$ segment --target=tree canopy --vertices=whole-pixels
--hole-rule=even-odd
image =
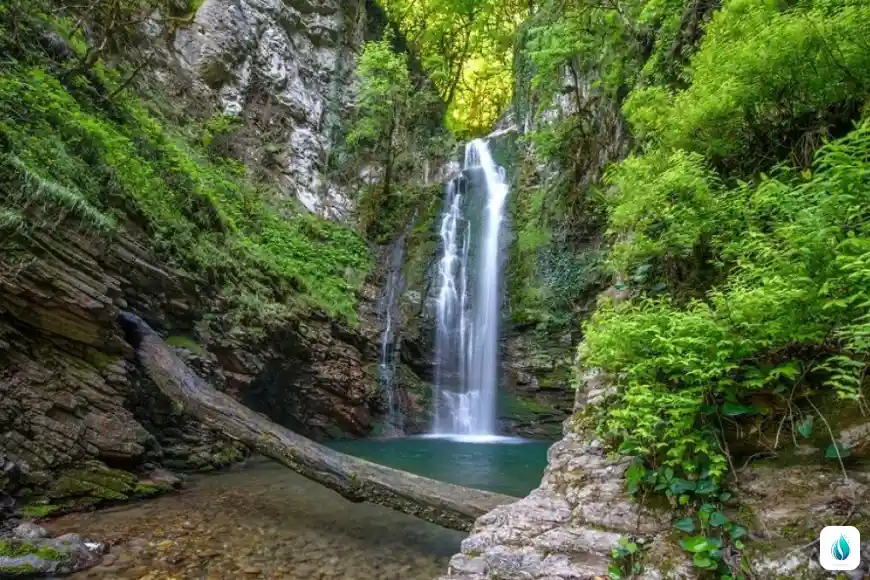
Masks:
[[[512,91],[512,68],[515,32],[520,23],[529,15],[534,6],[534,2],[522,0],[381,0],[388,15],[399,27],[418,57],[441,97],[448,105],[447,124],[457,135],[468,136],[487,132],[499,116],[509,107]]]

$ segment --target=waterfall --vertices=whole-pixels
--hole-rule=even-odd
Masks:
[[[501,301],[501,240],[504,205],[508,191],[504,170],[496,165],[485,140],[474,140],[467,145],[463,173],[447,185],[440,230],[442,252],[438,270],[438,280],[435,355],[436,372],[433,402],[434,410],[433,433],[437,435],[494,435],[496,431],[496,396],[498,385],[498,369],[499,325]]]
[[[381,391],[384,395],[387,409],[387,435],[396,436],[404,434],[404,415],[402,401],[396,385],[396,374],[399,345],[398,321],[399,317],[398,304],[404,285],[403,266],[405,250],[405,240],[408,232],[407,228],[390,248],[386,266],[385,285],[379,300],[379,316],[381,324],[381,346],[378,377]]]

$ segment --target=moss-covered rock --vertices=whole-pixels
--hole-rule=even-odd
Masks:
[[[49,504],[46,499],[35,499],[19,507],[19,513],[23,516],[27,518],[39,519],[44,518],[59,510],[60,506]]]
[[[27,555],[35,555],[43,559],[52,560],[59,560],[65,557],[63,553],[52,545],[48,545],[42,542],[18,539],[6,539],[0,541],[0,556],[7,557],[15,557]]]
[[[104,504],[133,499],[153,497],[171,491],[181,483],[180,478],[164,470],[157,470],[147,476],[141,477],[123,470],[110,468],[97,461],[89,461],[79,467],[61,472],[49,485],[44,495],[31,495],[18,508],[19,516],[30,519],[40,519],[54,515],[91,508]],[[228,443],[220,452],[203,458],[203,465],[211,468],[220,467],[239,461],[243,456],[237,444]]]
[[[524,332],[516,331],[505,340],[505,353],[503,363],[505,387],[500,405],[499,416],[505,431],[529,437],[557,439],[562,431],[562,424],[573,410],[575,393],[571,381],[573,373],[574,339],[571,333],[560,331],[549,332],[532,330]]]
[[[134,488],[136,479],[135,475],[122,470],[109,468],[102,464],[95,462],[91,462],[82,467],[61,473],[55,482],[48,496],[54,499],[61,499],[84,496],[102,500],[120,500],[127,499]]]
[[[172,486],[168,484],[160,482],[156,483],[143,482],[139,482],[134,486],[133,493],[134,497],[145,498],[155,496],[171,490]]]
[[[92,566],[98,562],[104,546],[95,542],[87,542],[77,535],[69,534],[55,539],[32,539],[10,538],[0,539],[0,578],[12,578],[68,574]]]
[[[211,456],[209,463],[215,468],[225,467],[242,461],[247,455],[247,450],[242,446],[238,444],[230,442],[225,445],[216,453]]]
[[[563,422],[566,416],[565,412],[549,404],[539,402],[533,398],[525,398],[515,395],[508,395],[505,399],[499,416],[507,429],[511,432],[534,438],[556,439],[561,435]]]
[[[180,335],[174,335],[166,338],[165,341],[168,345],[177,348],[182,348],[196,355],[202,355],[204,352],[204,348],[191,337]]]

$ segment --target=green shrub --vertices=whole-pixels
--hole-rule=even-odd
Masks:
[[[860,109],[870,89],[870,55],[865,42],[866,23],[870,17],[870,7],[863,3],[841,2],[802,2],[784,11],[778,1],[731,0],[716,14],[708,26],[701,48],[691,60],[691,86],[673,95],[659,85],[637,90],[627,100],[625,111],[637,134],[668,146],[700,152],[712,160],[728,160],[731,165],[750,168],[769,166],[790,153],[794,161],[802,164],[809,161],[820,130],[822,136],[828,127],[839,128]]]
[[[759,392],[787,395],[793,388],[808,393],[824,388],[850,399],[860,396],[858,376],[868,356],[870,298],[862,281],[870,280],[870,226],[865,216],[870,205],[870,123],[866,122],[847,136],[820,149],[812,173],[788,173],[762,181],[757,187],[743,186],[722,197],[742,198],[744,231],[733,230],[721,249],[732,265],[727,281],[709,289],[704,298],[680,306],[667,299],[638,299],[613,306],[605,302],[585,327],[586,340],[581,352],[585,364],[601,368],[619,381],[618,403],[609,407],[600,432],[656,467],[667,466],[693,474],[706,469],[713,478],[721,477],[727,465],[717,418],[763,412],[747,404],[747,398]],[[710,219],[729,220],[714,203]],[[801,383],[810,372],[816,373],[816,382]],[[688,223],[697,217],[690,212]]]

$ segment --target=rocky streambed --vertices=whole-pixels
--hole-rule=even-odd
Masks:
[[[80,534],[107,544],[107,552],[98,565],[71,575],[75,579],[222,579],[226,578],[404,580],[436,578],[446,567],[450,555],[457,551],[464,534],[440,528],[417,519],[370,504],[352,504],[332,492],[265,459],[254,458],[243,468],[215,475],[193,476],[181,491],[152,500],[95,511],[68,515],[42,525],[53,535]]]

